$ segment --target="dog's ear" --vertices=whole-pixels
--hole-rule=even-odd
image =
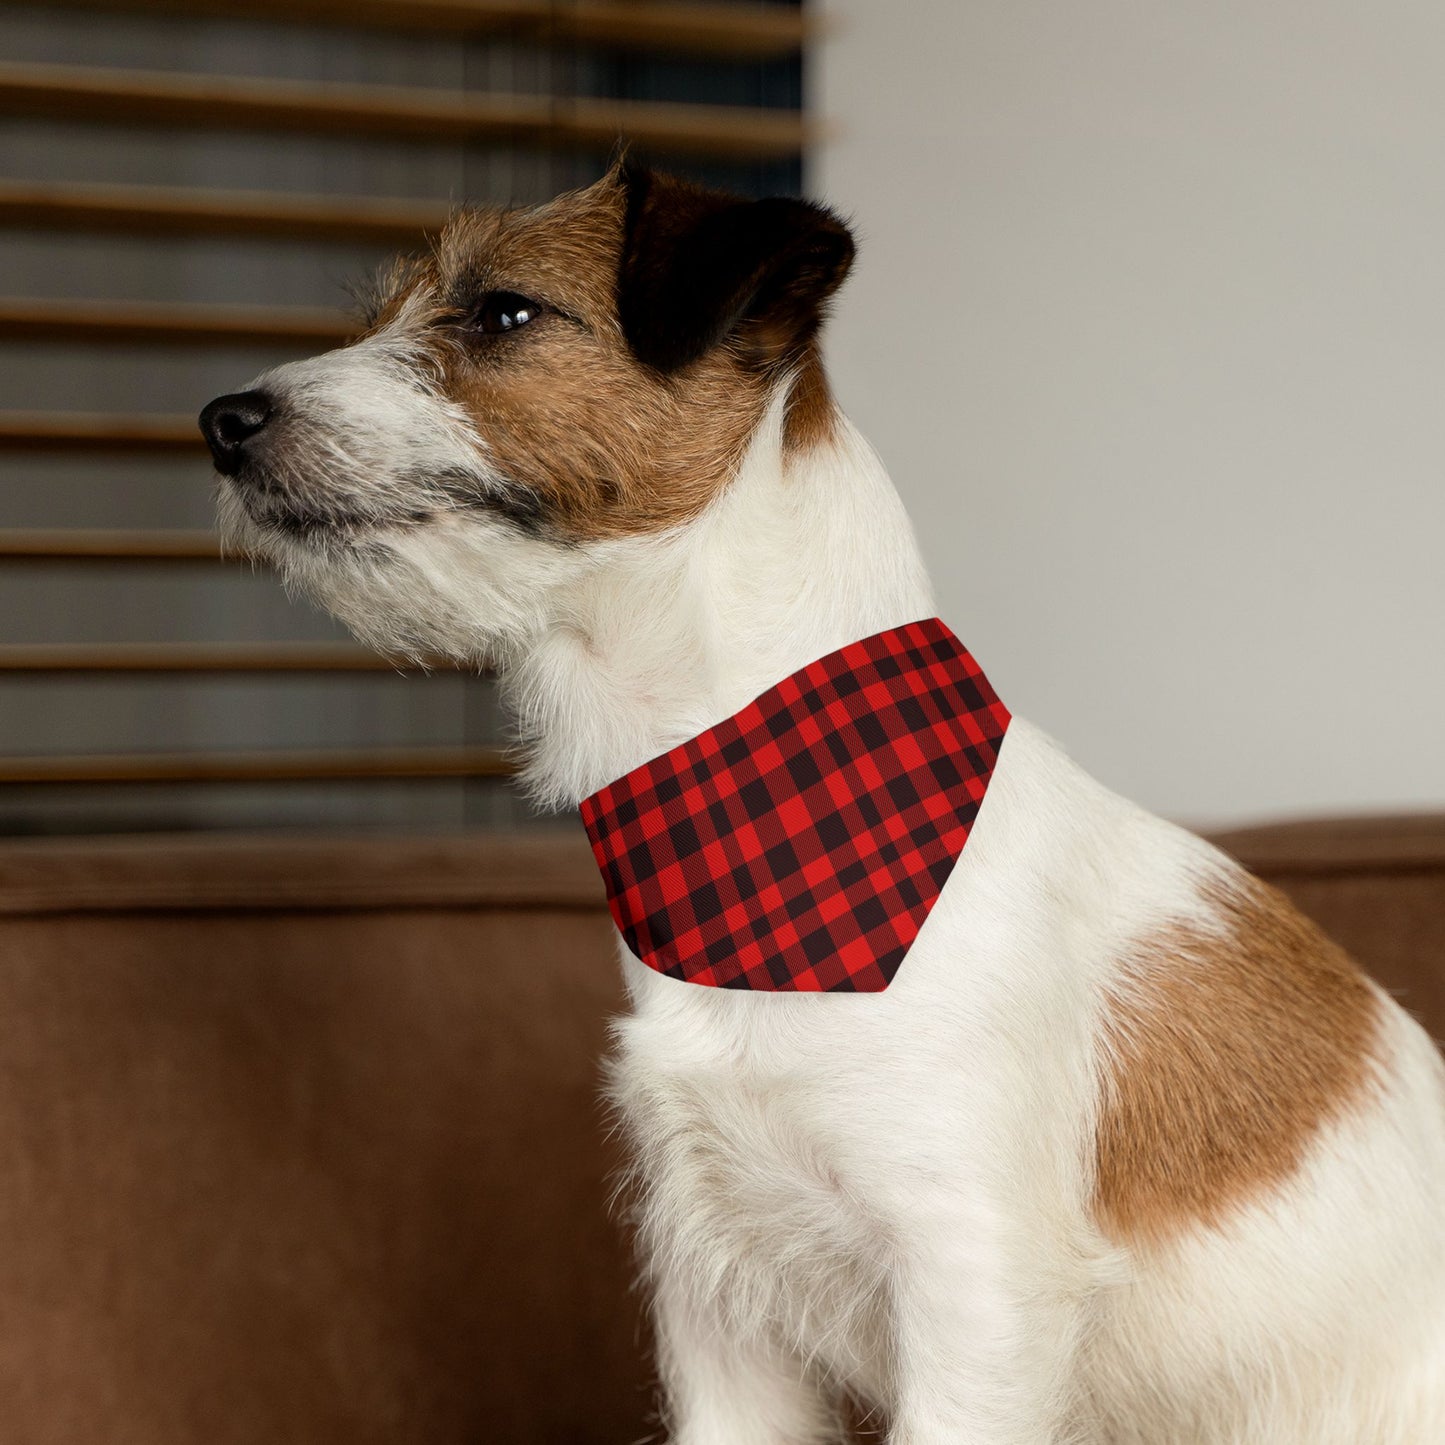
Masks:
[[[734,334],[754,360],[770,365],[795,358],[820,325],[827,300],[845,278],[855,251],[849,229],[828,209],[799,200],[779,198],[752,201],[701,188],[623,160],[613,172],[626,197],[624,232],[618,287],[619,316],[628,344],[639,359],[664,374],[685,367]]]

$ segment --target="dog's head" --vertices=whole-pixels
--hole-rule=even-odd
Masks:
[[[846,226],[824,209],[788,198],[748,202],[623,163],[592,187],[531,210],[466,210],[455,216],[429,255],[397,265],[381,289],[364,335],[338,350],[265,373],[245,391],[210,402],[200,420],[221,477],[221,521],[231,543],[274,562],[368,640],[395,650],[489,657],[538,621],[549,584],[601,559],[619,539],[651,536],[687,525],[726,486],[780,385],[792,387],[790,429],[801,445],[826,425],[828,402],[813,346],[826,302],[849,268],[854,248]]]

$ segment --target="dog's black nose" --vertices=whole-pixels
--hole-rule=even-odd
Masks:
[[[224,475],[233,476],[239,471],[244,457],[245,443],[265,427],[273,412],[272,399],[262,391],[249,391],[243,393],[224,395],[210,402],[200,413],[199,424],[213,457],[216,469]]]

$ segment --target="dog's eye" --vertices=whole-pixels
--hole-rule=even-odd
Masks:
[[[518,293],[506,291],[494,291],[486,294],[472,314],[472,324],[484,334],[499,334],[517,329],[535,319],[543,309],[542,305]]]

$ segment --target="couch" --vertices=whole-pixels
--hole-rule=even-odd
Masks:
[[[605,1207],[617,1160],[597,1096],[609,1016],[622,1005],[610,923],[580,828],[505,836],[352,837],[210,835],[18,840],[0,843],[0,1429],[5,1445],[421,1445],[626,1445],[656,1432],[646,1333],[622,1232]],[[1445,1033],[1445,816],[1308,821],[1232,832],[1218,841],[1288,892],[1439,1034]]]

